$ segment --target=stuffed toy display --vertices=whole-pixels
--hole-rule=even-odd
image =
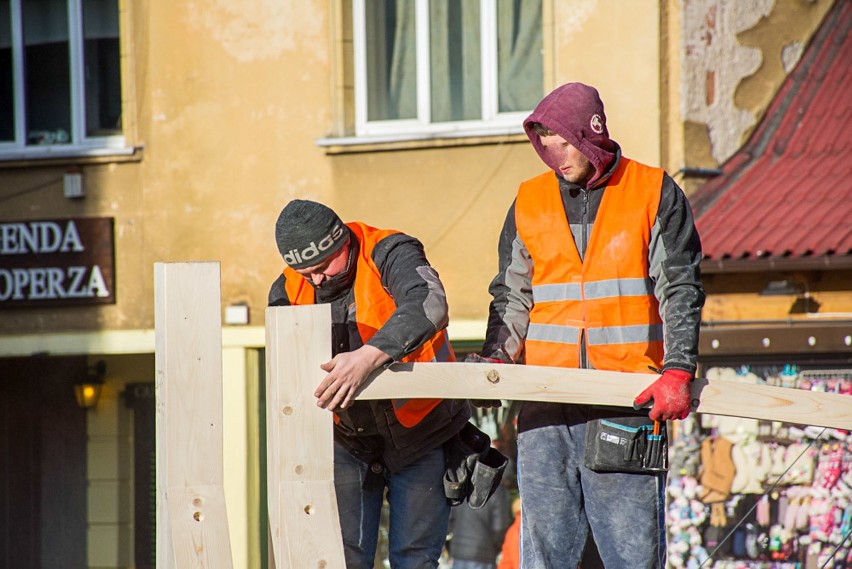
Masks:
[[[742,568],[773,569],[852,569],[852,432],[711,415],[694,415],[676,424],[671,437],[668,497],[669,565],[677,568],[738,569]],[[800,371],[794,366],[787,365],[780,369],[743,366],[739,369],[718,367],[707,370],[706,377],[852,395],[852,371]]]

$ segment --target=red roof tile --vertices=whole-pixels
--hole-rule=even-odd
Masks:
[[[709,181],[690,197],[706,259],[791,258],[852,255],[852,32],[852,2],[839,0],[827,16],[795,69],[787,78],[748,143],[724,164],[721,175]]]

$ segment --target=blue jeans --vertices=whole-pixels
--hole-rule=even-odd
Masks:
[[[607,569],[664,569],[666,554],[665,511],[664,501],[665,474],[594,473],[583,465],[585,424],[546,426],[520,433],[518,437],[519,488],[522,502],[521,541],[521,569],[546,569],[576,567],[581,559],[588,533],[592,532],[602,560]]]
[[[437,568],[446,537],[450,507],[444,493],[443,480],[445,468],[443,447],[438,447],[398,472],[384,475],[384,485],[363,488],[369,466],[335,443],[334,466],[335,487],[347,569],[372,569],[374,565],[385,489],[389,506],[389,558],[392,569],[418,569]]]

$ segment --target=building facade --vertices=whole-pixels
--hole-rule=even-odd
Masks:
[[[235,567],[265,567],[264,481],[264,312],[268,288],[283,266],[272,236],[275,219],[286,201],[301,197],[326,202],[348,220],[401,230],[420,238],[448,290],[452,341],[470,348],[483,339],[499,229],[519,183],[544,169],[522,132],[521,121],[548,90],[571,80],[596,85],[606,105],[610,133],[630,158],[665,167],[690,194],[746,141],[832,5],[828,0],[743,3],[723,0],[564,2],[555,0],[431,2],[427,0],[238,1],[0,0],[0,496],[0,517],[21,521],[0,529],[0,566],[142,568],[154,565],[154,263],[204,260],[221,262],[225,398],[226,495]],[[85,410],[74,396],[87,380],[101,392],[94,406]],[[836,311],[852,310],[843,299]]]

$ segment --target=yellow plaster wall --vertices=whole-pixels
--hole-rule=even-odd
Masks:
[[[553,3],[555,44],[557,48],[552,55],[557,85],[573,81],[580,81],[597,87],[605,106],[610,136],[621,144],[626,156],[656,166],[661,165],[660,150],[661,145],[660,26],[661,12],[660,3],[653,0],[622,2],[618,0],[568,0]]]
[[[457,148],[452,153],[439,149],[430,149],[375,153],[370,155],[352,154],[332,157],[335,186],[341,188],[337,196],[338,210],[346,220],[357,219],[373,225],[398,229],[418,237],[424,244],[428,258],[438,271],[447,290],[452,319],[484,318],[488,302],[487,287],[497,268],[496,249],[500,228],[520,182],[545,170],[528,142]]]
[[[150,98],[143,116],[142,137],[148,140],[144,170],[145,243],[144,262],[190,260],[222,260],[223,302],[249,302],[252,321],[261,321],[267,289],[279,265],[273,238],[273,225],[281,204],[298,195],[326,201],[331,199],[328,162],[313,141],[323,135],[330,121],[329,72],[326,3],[302,1],[284,3],[267,0],[247,2],[156,3],[150,6],[149,20],[159,25],[152,29],[146,90]],[[153,292],[149,283],[146,292],[149,297]]]
[[[221,260],[223,304],[247,302],[253,325],[262,324],[268,286],[282,266],[273,239],[273,224],[282,205],[294,197],[317,199],[335,207],[346,220],[361,220],[406,231],[422,239],[448,288],[452,317],[484,321],[488,302],[487,285],[496,269],[496,236],[519,183],[543,169],[526,141],[465,146],[329,155],[314,142],[334,132],[334,111],[341,103],[333,98],[341,56],[328,31],[341,27],[339,10],[317,0],[282,3],[274,0],[210,1],[185,3],[147,2],[123,4],[129,33],[123,40],[126,59],[127,109],[138,113],[126,118],[138,161],[83,166],[86,198],[74,201],[61,197],[61,179],[66,164],[43,168],[0,170],[0,186],[31,187],[52,180],[47,186],[4,203],[8,219],[97,215],[116,217],[117,305],[101,307],[11,310],[0,324],[0,332],[13,333],[152,328],[153,324],[153,264],[159,261]],[[553,15],[547,44],[555,47],[548,60],[546,92],[562,82],[580,80],[597,85],[603,94],[612,134],[633,158],[659,163],[658,9],[652,0],[625,4],[612,2],[546,2],[545,13]]]

